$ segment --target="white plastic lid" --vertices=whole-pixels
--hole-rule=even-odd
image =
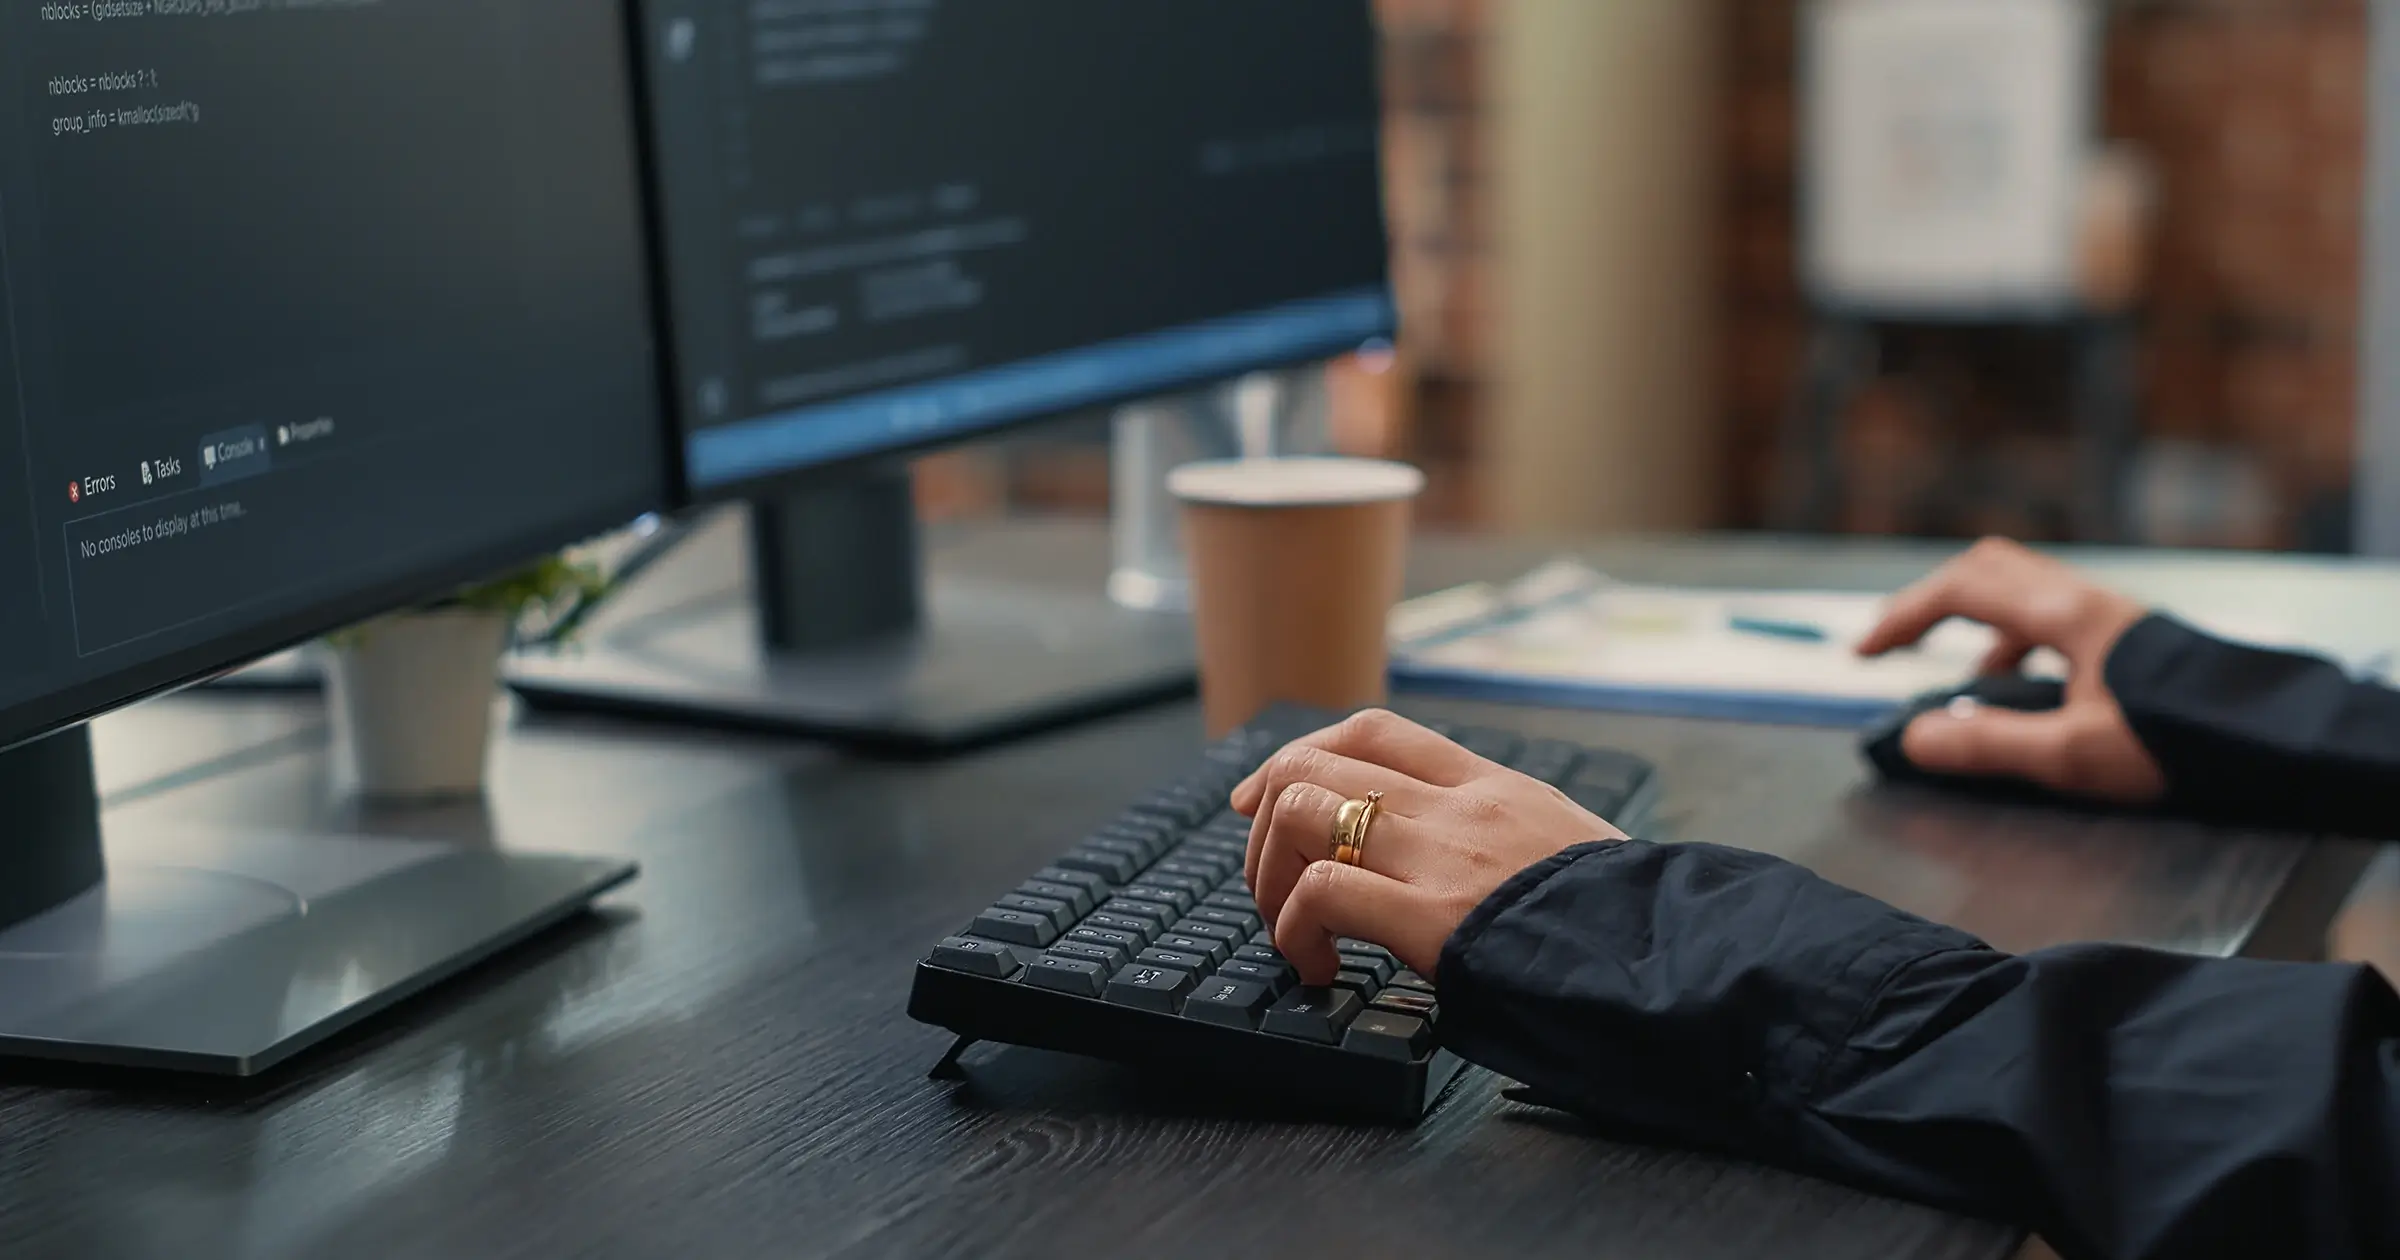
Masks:
[[[1415,467],[1395,462],[1355,458],[1315,457],[1201,462],[1182,466],[1169,473],[1168,490],[1179,499],[1189,503],[1260,508],[1351,505],[1416,498],[1425,489],[1425,475]]]

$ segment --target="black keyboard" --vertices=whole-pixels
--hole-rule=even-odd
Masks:
[[[952,1031],[960,1038],[935,1074],[956,1076],[958,1055],[978,1041],[1034,1046],[1171,1071],[1278,1097],[1311,1114],[1405,1124],[1417,1122],[1462,1066],[1439,1046],[1439,1007],[1434,987],[1377,945],[1342,941],[1343,970],[1330,988],[1304,988],[1273,945],[1242,879],[1249,823],[1225,808],[1233,786],[1282,745],[1336,721],[1339,715],[1280,706],[1204,752],[1199,764],[1045,866],[938,944],[917,968],[909,1005],[911,1018]],[[1472,751],[1557,786],[1591,811],[1638,835],[1656,794],[1650,765],[1631,755],[1483,728],[1435,726]]]

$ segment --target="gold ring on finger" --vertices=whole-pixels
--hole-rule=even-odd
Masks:
[[[1364,851],[1369,832],[1379,812],[1383,793],[1371,790],[1364,799],[1346,800],[1338,813],[1334,833],[1333,860],[1344,865],[1363,866]]]

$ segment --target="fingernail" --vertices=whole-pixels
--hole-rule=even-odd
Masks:
[[[1975,717],[1981,709],[1980,703],[1972,697],[1960,696],[1950,702],[1945,711],[1950,718],[1963,721]]]

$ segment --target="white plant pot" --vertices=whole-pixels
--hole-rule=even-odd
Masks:
[[[450,609],[385,618],[365,627],[352,639],[326,654],[329,703],[337,750],[360,794],[379,798],[426,799],[476,795],[483,787],[502,654],[510,627],[507,619],[497,614],[472,610]]]

